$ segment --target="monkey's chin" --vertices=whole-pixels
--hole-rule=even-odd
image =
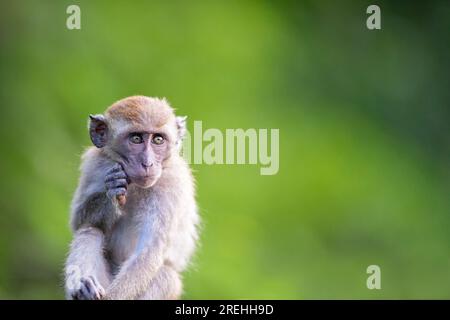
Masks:
[[[157,181],[157,179],[152,177],[153,178],[142,177],[138,177],[140,178],[131,179],[131,180],[137,187],[145,189],[154,186]]]

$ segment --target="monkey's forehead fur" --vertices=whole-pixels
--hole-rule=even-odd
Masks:
[[[165,126],[167,130],[176,129],[176,119],[174,111],[165,98],[161,99],[152,97],[142,96],[132,96],[120,100],[112,104],[105,112],[105,117],[110,126],[117,130],[125,130],[130,127],[136,130],[140,130],[145,131],[151,129],[163,129]]]

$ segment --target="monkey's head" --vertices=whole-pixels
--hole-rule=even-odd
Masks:
[[[165,99],[151,98],[143,96],[133,96],[118,101],[109,107],[104,114],[90,115],[89,130],[91,140],[96,147],[102,148],[107,155],[121,164],[131,182],[143,188],[148,188],[155,184],[161,175],[165,164],[174,152],[178,153],[185,130],[185,117],[176,117],[173,110]]]

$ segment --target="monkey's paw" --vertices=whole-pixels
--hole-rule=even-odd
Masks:
[[[101,300],[105,296],[105,292],[104,288],[100,285],[94,276],[88,276],[90,277],[81,278],[78,286],[70,292],[70,294],[73,300]]]
[[[105,184],[107,192],[107,196],[111,199],[115,199],[119,196],[126,196],[127,191],[128,179],[126,174],[121,165],[117,163],[109,170],[107,172],[105,179]]]

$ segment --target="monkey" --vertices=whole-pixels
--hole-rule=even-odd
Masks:
[[[115,300],[180,299],[182,292],[181,273],[186,269],[194,252],[198,238],[199,215],[195,198],[195,187],[192,173],[187,163],[181,155],[181,143],[186,131],[186,117],[176,116],[174,110],[165,99],[142,96],[132,96],[115,102],[102,114],[90,115],[88,123],[89,133],[93,145],[86,150],[82,156],[79,182],[71,203],[70,223],[73,236],[65,266],[65,290],[67,300]]]

